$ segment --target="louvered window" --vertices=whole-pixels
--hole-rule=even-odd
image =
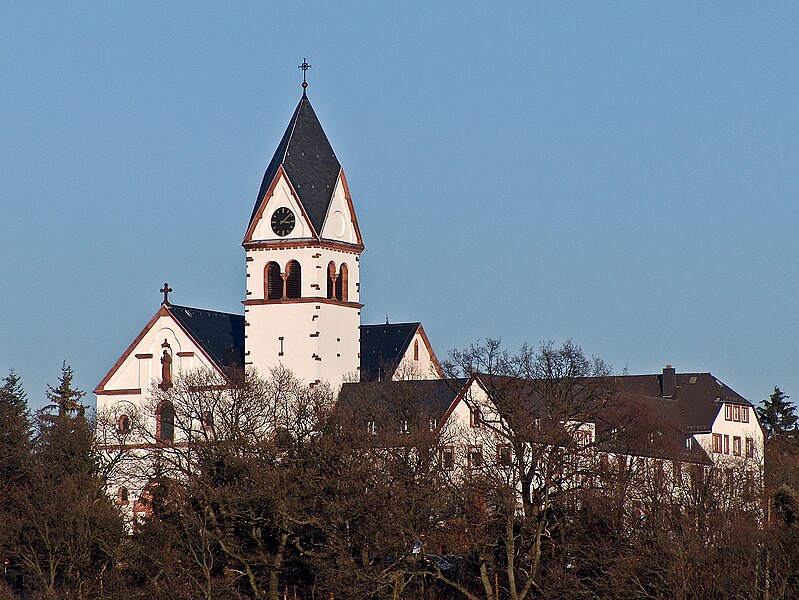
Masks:
[[[348,302],[348,269],[346,264],[341,264],[339,274],[336,280],[336,298],[343,302]]]
[[[266,267],[266,300],[277,300],[283,298],[283,281],[278,263],[274,262],[269,262]]]
[[[335,263],[331,261],[328,266],[327,275],[327,299],[333,299],[336,297],[335,293],[335,289],[337,277],[336,267]]]
[[[301,269],[300,265],[297,261],[293,260],[288,263],[286,270],[287,274],[286,287],[286,297],[291,299],[300,298],[302,289],[301,282]]]

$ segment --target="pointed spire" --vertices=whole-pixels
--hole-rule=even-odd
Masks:
[[[303,95],[273,156],[266,170],[250,221],[251,228],[266,195],[281,165],[284,169],[317,235],[321,234],[322,228],[341,168],[340,164],[303,88]]]

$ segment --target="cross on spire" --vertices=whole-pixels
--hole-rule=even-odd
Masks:
[[[306,73],[309,68],[311,68],[311,65],[307,63],[307,59],[305,57],[302,64],[298,66],[303,72],[303,83],[302,81],[303,94],[305,94],[305,91],[308,86],[306,79]]]
[[[164,287],[160,290],[164,295],[163,303],[161,304],[168,305],[170,304],[168,297],[168,294],[174,290],[165,282]]]

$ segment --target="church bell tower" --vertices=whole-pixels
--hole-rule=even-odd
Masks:
[[[306,94],[307,83],[303,82],[303,95],[266,170],[243,242],[246,253],[245,364],[267,377],[270,370],[282,364],[311,386],[327,380],[335,389],[348,377],[357,382],[360,359],[359,257],[364,248],[343,170]]]

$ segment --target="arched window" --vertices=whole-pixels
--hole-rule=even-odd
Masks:
[[[117,431],[120,434],[124,435],[130,432],[130,420],[127,414],[123,414],[118,417],[116,425]]]
[[[203,430],[212,431],[214,427],[214,421],[212,413],[209,411],[204,411],[201,418],[201,422]]]
[[[175,412],[172,403],[165,401],[158,406],[156,417],[157,421],[156,426],[156,437],[160,442],[169,443],[174,441]]]
[[[122,486],[118,488],[117,501],[119,505],[129,505],[129,493],[127,487]]]
[[[283,280],[278,263],[274,262],[269,262],[265,268],[265,300],[277,300],[283,298]]]
[[[292,260],[287,264],[286,269],[287,276],[286,279],[286,297],[291,299],[296,298],[300,298],[302,289],[301,282],[301,268],[299,262]]]
[[[336,281],[336,297],[343,302],[348,302],[348,269],[346,264],[341,264],[339,275]]]
[[[336,298],[336,288],[335,290],[336,281],[338,277],[335,263],[331,261],[328,266],[327,279],[327,298],[332,299]]]

